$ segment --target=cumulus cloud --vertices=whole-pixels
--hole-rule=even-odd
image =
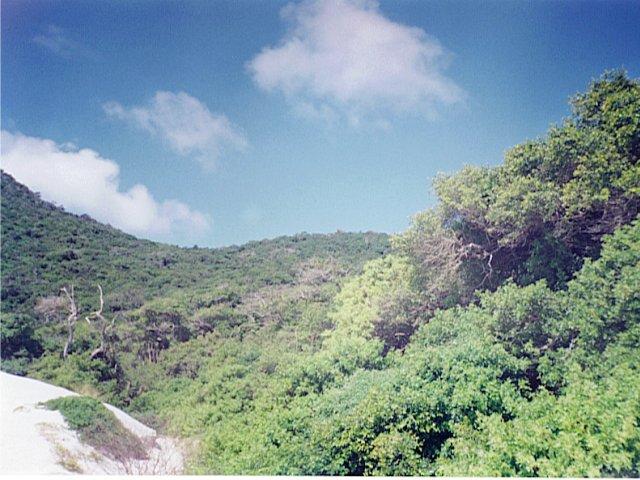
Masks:
[[[243,150],[247,144],[245,137],[228,119],[225,115],[212,113],[202,102],[184,92],[175,93],[164,91],[158,91],[150,102],[144,106],[125,107],[116,102],[109,102],[103,105],[104,111],[110,116],[127,122],[150,133],[160,136],[176,153],[186,156],[192,155],[205,166],[211,166],[224,149]]]
[[[2,130],[1,137],[2,168],[18,181],[39,192],[44,200],[55,202],[76,213],[86,213],[99,221],[108,223],[127,232],[152,237],[163,237],[176,234],[200,234],[210,229],[210,220],[204,213],[193,210],[178,200],[156,201],[145,185],[137,184],[124,192],[119,185],[119,167],[114,161],[103,158],[96,152],[90,149],[79,149],[72,144],[60,145],[51,140],[27,136]]]
[[[296,111],[315,118],[333,119],[337,115],[357,125],[362,118],[374,117],[377,122],[383,115],[416,112],[431,114],[436,106],[457,103],[464,93],[444,72],[448,54],[436,39],[427,35],[423,30],[391,21],[382,14],[376,1],[364,0],[315,0],[286,6],[281,14],[289,26],[287,34],[277,46],[264,48],[247,66],[256,84],[266,91],[281,91],[292,103]]]
[[[69,38],[65,31],[61,28],[55,25],[49,25],[43,32],[33,37],[33,41],[51,52],[65,59],[70,59],[73,57],[93,57],[94,55],[92,51],[82,44]]]

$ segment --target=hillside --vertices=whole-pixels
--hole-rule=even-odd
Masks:
[[[74,285],[78,309],[87,313],[96,309],[99,303],[97,285],[101,285],[105,295],[105,314],[147,311],[146,307],[171,298],[172,304],[166,313],[174,322],[184,323],[183,336],[196,336],[199,328],[209,332],[215,326],[204,323],[250,320],[258,327],[268,313],[248,303],[308,286],[313,291],[334,285],[344,276],[359,272],[366,261],[384,254],[389,248],[387,235],[375,233],[302,234],[220,249],[182,248],[141,240],[95,221],[85,215],[77,216],[40,199],[35,194],[2,172],[2,309],[4,329],[11,329],[15,323],[20,330],[31,332],[38,321],[35,309],[37,300],[59,294],[61,288]],[[14,344],[3,338],[3,368],[20,372],[31,359],[56,348],[55,340],[47,347],[31,338]],[[61,335],[54,327],[48,334]],[[14,332],[18,336],[31,334]]]
[[[107,294],[118,298],[109,307],[114,310],[138,306],[141,302],[172,290],[200,286],[206,283],[211,287],[224,284],[235,284],[242,289],[255,289],[268,285],[292,283],[304,263],[316,259],[334,262],[347,273],[358,271],[365,261],[388,251],[387,235],[370,232],[364,233],[306,234],[248,243],[244,245],[217,249],[199,248],[181,248],[139,239],[97,222],[85,215],[77,216],[46,202],[2,171],[2,251],[3,277],[2,303],[5,311],[30,311],[37,297],[53,294],[63,285],[74,282],[95,291],[95,283],[101,283]],[[96,296],[81,292],[81,304]]]
[[[378,234],[299,235],[222,249],[183,249],[135,239],[86,218],[71,215],[52,206],[2,174],[2,367],[111,402],[164,433],[199,441],[186,471],[201,474],[532,476],[640,476],[640,82],[619,71],[606,73],[571,100],[571,115],[539,138],[517,145],[494,167],[469,166],[434,180],[439,203],[415,216],[408,230],[390,239]],[[104,309],[99,309],[98,283],[104,291]]]

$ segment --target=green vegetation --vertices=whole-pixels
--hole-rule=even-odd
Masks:
[[[92,398],[83,396],[68,396],[50,400],[44,403],[48,409],[60,411],[70,428],[78,432],[82,441],[110,458],[121,461],[128,459],[146,459],[146,450],[140,439],[124,427],[111,411],[106,408],[101,402]]]
[[[141,241],[48,205],[2,174],[2,331],[3,367],[94,394],[121,405],[155,427],[201,441],[189,468],[194,473],[247,474],[611,476],[640,476],[640,84],[620,72],[610,72],[572,100],[572,116],[540,138],[512,148],[498,167],[469,167],[434,182],[440,203],[416,216],[409,230],[391,239],[375,234],[299,235],[218,250],[178,248]],[[97,283],[105,290],[105,317],[114,327],[100,334],[95,323],[77,322],[70,354],[63,359],[68,306],[57,291],[74,283],[82,318],[98,308]]]
[[[180,248],[136,239],[90,219],[69,214],[45,202],[3,172],[2,177],[2,273],[1,344],[4,370],[36,377],[76,390],[102,394],[104,399],[125,406],[141,391],[149,388],[145,381],[157,375],[153,368],[160,353],[171,346],[207,335],[221,342],[228,337],[240,339],[259,330],[285,331],[281,335],[291,335],[291,318],[308,323],[306,330],[298,332],[300,344],[305,344],[304,335],[314,337],[329,324],[321,313],[335,293],[342,278],[360,271],[365,261],[385,255],[389,248],[387,235],[373,233],[338,233],[327,235],[303,234],[220,249]],[[83,319],[99,307],[98,284],[104,290],[106,320],[115,319],[114,328],[106,332],[112,350],[99,358],[89,356],[100,344],[100,332]],[[64,323],[68,313],[67,302],[59,289],[75,286],[75,299],[79,313],[69,357],[63,361],[60,357],[67,335]]]

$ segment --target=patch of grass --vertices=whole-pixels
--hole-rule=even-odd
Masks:
[[[73,456],[73,454],[61,444],[55,444],[55,450],[59,460],[58,463],[66,470],[70,472],[83,474],[83,471],[79,463],[77,458]]]
[[[147,459],[146,449],[140,439],[124,427],[111,411],[106,408],[101,402],[92,398],[83,396],[69,396],[49,400],[44,404],[48,409],[60,411],[70,428],[78,432],[82,441],[91,446],[109,458],[119,461],[131,459]]]
[[[84,473],[80,463],[80,458],[64,446],[57,438],[56,432],[60,427],[52,424],[43,422],[44,423],[37,424],[41,433],[53,446],[58,459],[57,463],[63,467],[67,471],[80,474]]]

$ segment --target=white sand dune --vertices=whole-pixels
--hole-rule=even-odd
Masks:
[[[90,446],[82,443],[77,434],[68,427],[60,412],[45,409],[38,403],[64,396],[77,395],[74,392],[39,381],[0,372],[0,475],[29,474],[67,474],[72,473],[95,474],[175,474],[181,472],[184,460],[182,447],[176,440],[157,436],[155,431],[139,422],[115,407],[105,404],[116,416],[123,426],[141,439],[148,447],[148,459],[117,462],[106,457]]]

